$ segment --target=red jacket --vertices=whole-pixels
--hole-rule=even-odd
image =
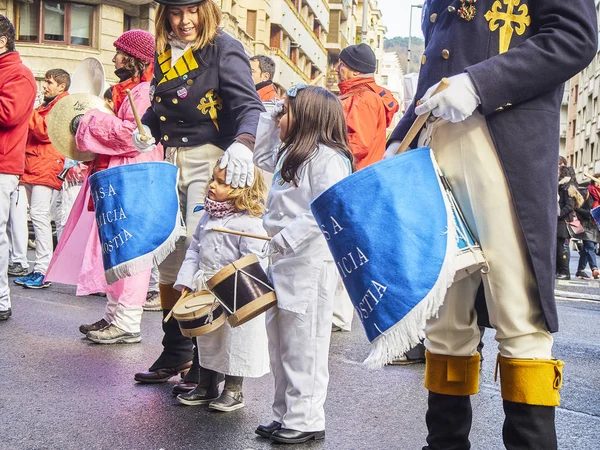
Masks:
[[[63,169],[65,157],[57,151],[51,143],[48,134],[46,122],[46,117],[57,102],[64,97],[68,95],[68,92],[64,92],[59,95],[47,105],[42,104],[37,109],[33,111],[29,121],[29,135],[27,140],[25,170],[20,182],[35,185],[43,185],[58,190],[62,188],[62,181],[56,177]]]
[[[28,128],[28,118],[33,108],[37,87],[33,74],[22,62],[17,52],[8,52],[0,55],[0,173],[7,174],[22,175],[24,170],[25,150]]]
[[[261,102],[266,102],[276,100],[278,99],[277,93],[276,91],[273,83],[271,83],[257,90],[257,92],[260,98]]]
[[[367,78],[353,78],[339,83],[340,93],[340,99],[343,105],[345,117],[347,122],[349,145],[353,153],[357,170],[361,169],[382,159],[385,151],[386,139],[386,129],[390,124],[395,113],[399,110],[399,106],[390,91],[377,85],[373,77]]]

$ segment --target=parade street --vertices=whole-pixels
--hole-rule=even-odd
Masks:
[[[74,287],[54,284],[50,289],[37,290],[12,287],[13,317],[0,324],[2,340],[0,389],[1,449],[11,450],[30,449],[166,449],[270,449],[273,444],[255,435],[254,430],[258,423],[269,423],[273,388],[272,375],[247,380],[244,388],[246,408],[227,414],[212,412],[201,406],[182,406],[170,395],[177,378],[160,385],[137,385],[133,379],[134,372],[147,369],[160,351],[160,313],[146,312],[143,318],[142,343],[130,345],[94,345],[78,332],[78,325],[100,319],[106,300],[101,297],[74,297]],[[425,442],[426,431],[424,419],[427,393],[423,386],[424,366],[391,366],[371,371],[361,364],[368,351],[368,342],[356,317],[352,333],[333,333],[330,362],[331,381],[326,405],[327,425],[325,440],[295,447],[305,449],[420,449]],[[555,336],[554,356],[566,361],[561,407],[557,409],[557,430],[560,449],[597,450],[600,433],[600,302],[592,299],[600,286],[600,281],[579,282],[574,281],[557,284],[561,332]],[[473,398],[474,415],[471,438],[474,449],[502,449],[501,422],[503,418],[499,384],[494,382],[495,344],[492,331],[488,331],[485,338],[484,358],[479,394]],[[565,297],[568,292],[587,298],[582,300]]]

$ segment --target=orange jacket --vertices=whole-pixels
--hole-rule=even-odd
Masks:
[[[52,145],[48,136],[46,121],[47,115],[57,102],[69,93],[64,91],[47,105],[43,104],[33,111],[29,123],[29,133],[26,146],[25,157],[25,169],[24,174],[21,179],[21,183],[37,185],[43,185],[58,190],[62,188],[62,181],[56,177],[63,169],[65,157],[56,150]]]
[[[271,83],[257,90],[257,91],[260,98],[261,102],[265,102],[272,101],[278,99],[277,93],[273,84],[274,83]]]
[[[354,155],[356,170],[361,169],[382,159],[385,151],[386,139],[386,129],[390,124],[395,113],[399,110],[399,106],[390,91],[377,85],[373,77],[367,78],[353,78],[339,83],[340,93],[340,99],[343,105],[345,117],[347,122],[349,145]]]

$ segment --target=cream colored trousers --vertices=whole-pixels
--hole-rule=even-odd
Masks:
[[[456,124],[439,121],[428,125],[421,134],[418,145],[430,146],[433,150],[437,161],[452,187],[453,192],[469,226],[479,242],[488,263],[489,268],[461,280],[451,286],[437,317],[427,321],[425,346],[429,351],[436,354],[458,356],[471,356],[475,354],[480,337],[474,305],[476,293],[483,278],[486,300],[491,324],[495,329],[501,355],[508,358],[550,359],[553,339],[547,329],[532,268],[527,255],[524,237],[516,216],[510,192],[484,117],[479,112],[464,121]]]
[[[220,148],[211,144],[207,144],[197,147],[180,147],[167,149],[167,159],[179,168],[178,186],[180,207],[186,227],[187,238],[177,242],[176,249],[159,265],[159,284],[175,284],[178,272],[185,258],[185,254],[190,243],[194,232],[202,214],[207,185],[212,176],[213,169],[218,159],[223,155],[224,151]]]

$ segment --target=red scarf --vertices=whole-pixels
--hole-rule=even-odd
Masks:
[[[591,181],[587,189],[589,193],[593,198],[594,199],[593,204],[591,209],[593,209],[599,206],[600,206],[600,187],[595,186]]]

